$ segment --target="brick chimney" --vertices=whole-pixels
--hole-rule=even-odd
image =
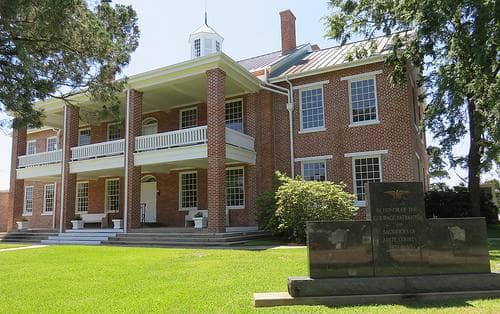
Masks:
[[[292,50],[296,48],[296,35],[295,22],[296,18],[293,13],[289,9],[284,11],[280,12],[281,22],[281,33],[282,51],[283,55],[288,53]]]

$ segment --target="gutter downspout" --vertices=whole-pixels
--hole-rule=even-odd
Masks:
[[[289,85],[289,101],[287,104],[287,109],[289,113],[289,123],[290,135],[289,133],[290,139],[290,156],[291,176],[293,178],[295,178],[294,161],[294,146],[293,125],[293,110],[294,106],[293,91],[293,85],[288,78],[286,75],[285,80]]]
[[[125,156],[124,161],[125,165],[125,180],[124,185],[125,183],[124,190],[125,194],[124,201],[124,233],[127,233],[128,229],[128,173],[129,151],[129,119],[130,111],[129,113],[130,107],[130,89],[127,89],[126,92],[126,119],[125,126],[126,124],[125,137]]]

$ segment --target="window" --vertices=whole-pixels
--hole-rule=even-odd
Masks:
[[[213,41],[210,39],[205,39],[204,42],[204,51],[207,53],[205,54],[209,53],[212,53],[213,51]]]
[[[32,215],[33,209],[33,186],[25,186],[24,195],[24,202],[23,215]]]
[[[44,188],[44,202],[43,213],[52,213],[54,210],[55,190],[55,184],[46,184]]]
[[[47,138],[47,146],[46,148],[47,152],[56,151],[57,149],[58,144],[58,140],[57,137],[51,137]]]
[[[27,142],[26,154],[28,155],[32,155],[36,154],[36,140],[32,140]]]
[[[147,119],[143,120],[142,127],[142,135],[149,135],[156,134],[158,130],[158,123],[156,119],[154,118],[145,118]]]
[[[77,185],[76,207],[76,212],[83,213],[84,213],[88,212],[89,196],[89,183],[87,182],[78,182]]]
[[[237,101],[235,101],[226,103],[225,106],[225,121],[226,127],[243,133],[243,105],[241,100]]]
[[[201,55],[201,41],[200,39],[196,39],[194,42],[194,56],[196,57],[200,57]]]
[[[184,129],[194,127],[198,126],[197,125],[197,108],[195,107],[193,108],[192,108],[180,110],[180,129]]]
[[[182,210],[197,209],[197,171],[192,171],[190,172],[183,172],[179,173],[180,195],[179,193],[180,201],[180,209]]]
[[[302,168],[302,176],[303,180],[310,181],[325,181],[326,179],[326,161],[324,160],[318,160],[314,161],[301,162]]]
[[[324,117],[323,94],[323,87],[318,87],[320,88],[314,87],[316,88],[311,88],[300,90],[300,103],[301,125],[301,130],[309,130],[324,129]]]
[[[110,179],[106,180],[106,189],[105,193],[106,197],[106,211],[109,212],[118,212],[119,208],[120,196],[120,184],[119,179]]]
[[[219,41],[216,41],[216,52],[220,52],[221,50],[221,46]]]
[[[244,202],[245,197],[244,188],[244,168],[227,168],[226,171],[225,183],[226,185],[225,189],[226,199],[226,207],[230,209],[244,208],[245,203]]]
[[[354,182],[355,192],[359,206],[365,206],[365,184],[371,182],[381,182],[381,156],[366,156],[364,157],[359,157],[353,158],[354,176]]]
[[[90,128],[86,128],[84,129],[80,129],[79,132],[79,146],[90,145],[91,143],[91,130]]]
[[[117,123],[108,124],[108,141],[112,141],[121,139],[121,125],[119,122]]]
[[[351,115],[351,124],[362,124],[368,122],[378,121],[377,112],[377,106],[376,89],[375,78],[370,78],[361,80],[349,81],[350,87]]]

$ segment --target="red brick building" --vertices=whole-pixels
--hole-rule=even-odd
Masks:
[[[88,222],[100,221],[104,227],[113,218],[122,218],[126,229],[140,228],[143,224],[182,227],[191,225],[193,215],[200,211],[207,218],[209,231],[223,232],[227,226],[256,226],[255,197],[269,188],[273,171],[278,170],[308,180],[326,180],[346,183],[349,190],[358,196],[357,206],[364,207],[364,183],[372,181],[422,181],[426,187],[428,181],[425,137],[418,129],[423,109],[416,96],[415,69],[409,69],[407,84],[393,87],[387,81],[391,68],[382,62],[390,47],[391,38],[376,38],[377,50],[368,59],[346,62],[346,54],[357,45],[368,45],[363,42],[323,49],[311,44],[296,45],[294,15],[288,10],[281,14],[282,50],[237,62],[221,52],[223,38],[206,24],[190,35],[193,59],[130,77],[122,99],[120,120],[97,121],[94,114],[102,106],[81,95],[74,98],[74,107],[52,99],[35,105],[45,112],[45,128],[38,130],[15,129],[13,133],[11,184],[8,206],[0,200],[6,228],[10,230],[24,217],[29,220],[29,228],[66,229],[77,213]]]

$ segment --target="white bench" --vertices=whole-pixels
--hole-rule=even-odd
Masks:
[[[82,221],[85,223],[102,223],[102,219],[107,215],[103,213],[98,213],[96,214],[81,214]]]

